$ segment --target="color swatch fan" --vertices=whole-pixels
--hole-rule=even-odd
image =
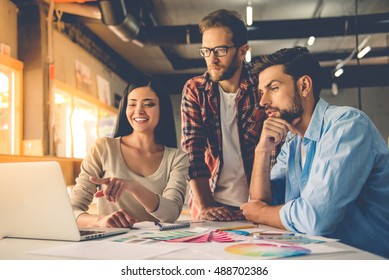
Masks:
[[[230,246],[225,248],[225,251],[229,253],[238,255],[254,257],[273,258],[280,258],[296,256],[306,255],[310,254],[310,250],[302,247],[296,246],[279,246],[271,244],[251,243],[242,243]]]
[[[195,236],[191,236],[173,239],[167,240],[165,241],[169,242],[190,242],[194,243],[215,242],[234,242],[243,240],[242,237],[236,234],[222,231],[218,230],[214,230],[216,231],[212,231],[205,233],[200,234]]]

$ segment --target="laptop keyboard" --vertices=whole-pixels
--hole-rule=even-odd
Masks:
[[[83,236],[87,235],[94,234],[104,233],[104,231],[97,231],[89,230],[91,231],[87,230],[80,230],[80,235]]]

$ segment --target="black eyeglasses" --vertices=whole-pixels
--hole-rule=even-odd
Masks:
[[[216,46],[218,47],[210,48],[202,47],[198,49],[202,57],[209,57],[211,53],[212,51],[216,57],[222,57],[227,55],[229,49],[234,47],[236,46]]]

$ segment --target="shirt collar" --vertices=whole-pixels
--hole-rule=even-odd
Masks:
[[[307,138],[314,141],[318,142],[320,139],[322,128],[324,117],[324,115],[329,105],[326,101],[320,98],[316,105],[309,124],[304,136],[304,138]]]

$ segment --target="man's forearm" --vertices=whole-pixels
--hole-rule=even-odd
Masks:
[[[241,209],[243,213],[247,220],[257,224],[269,225],[270,226],[285,229],[282,223],[279,213],[283,205],[272,206],[261,200],[250,200],[249,202],[242,204]]]
[[[214,201],[212,193],[209,184],[209,179],[205,177],[199,177],[201,178],[197,178],[191,179],[189,183],[196,203],[200,208],[208,207],[209,206],[213,206],[215,201]]]
[[[279,212],[282,206],[282,205],[273,206],[267,205],[268,206],[262,208],[259,215],[257,216],[260,218],[259,223],[282,229],[286,229],[285,228],[282,223]]]
[[[261,200],[269,204],[271,204],[273,200],[273,197],[271,189],[270,176],[270,168],[271,152],[262,152],[256,150],[255,153],[252,176],[250,186],[250,200]]]

